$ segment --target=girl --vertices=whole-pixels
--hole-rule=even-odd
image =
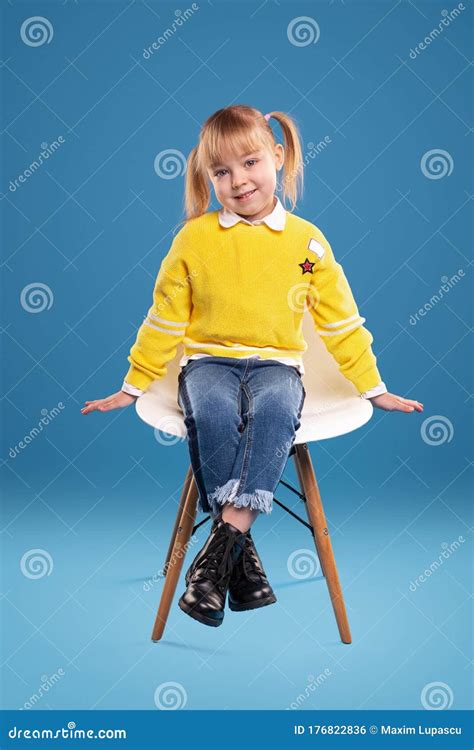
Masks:
[[[190,152],[187,165],[185,200],[186,218],[160,268],[154,289],[153,303],[128,356],[130,367],[120,391],[104,399],[86,401],[81,413],[126,407],[142,395],[154,380],[164,376],[180,342],[184,345],[177,398],[184,414],[190,458],[199,495],[199,509],[213,516],[211,533],[186,573],[186,590],[178,602],[182,610],[205,625],[221,625],[227,596],[232,610],[254,609],[276,601],[250,534],[251,525],[260,513],[271,513],[273,493],[279,483],[297,431],[305,397],[302,356],[307,347],[302,335],[302,316],[307,305],[325,345],[359,393],[380,409],[405,412],[424,411],[421,403],[390,394],[381,379],[371,347],[373,337],[364,325],[342,267],[336,262],[330,245],[318,227],[292,213],[303,184],[303,161],[298,129],[292,117],[278,110],[265,115],[251,106],[233,105],[216,111],[202,126],[198,145]],[[282,197],[291,203],[291,211],[286,210],[277,195],[277,175],[283,168]],[[282,128],[284,144],[276,143],[269,122],[271,116]],[[211,184],[221,208],[208,213]]]

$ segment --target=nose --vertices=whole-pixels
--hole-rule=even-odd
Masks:
[[[238,189],[241,185],[245,184],[247,180],[246,179],[245,173],[234,172],[232,176],[232,187],[234,190]]]

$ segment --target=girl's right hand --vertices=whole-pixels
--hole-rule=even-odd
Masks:
[[[85,401],[86,406],[81,409],[81,414],[88,414],[88,413],[96,410],[101,411],[107,411],[119,408],[123,408],[136,401],[137,397],[124,392],[125,391],[120,391],[106,398],[93,401]]]

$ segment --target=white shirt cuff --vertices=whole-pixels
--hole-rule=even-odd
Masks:
[[[124,381],[121,390],[131,395],[139,397],[139,396],[143,395],[144,391]]]
[[[382,380],[380,383],[367,391],[360,394],[362,398],[368,399],[382,394],[388,392],[385,384]]]

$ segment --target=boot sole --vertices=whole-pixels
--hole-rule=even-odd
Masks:
[[[204,615],[195,611],[187,605],[179,600],[178,604],[182,611],[184,612],[192,618],[198,621],[203,624],[213,627],[217,627],[221,625],[223,621],[224,613],[219,621],[214,618],[208,618]]]
[[[245,604],[234,604],[229,601],[228,604],[229,608],[233,611],[244,611],[251,610],[263,607],[274,603],[277,601],[276,596],[271,596],[264,599],[258,600]]]

